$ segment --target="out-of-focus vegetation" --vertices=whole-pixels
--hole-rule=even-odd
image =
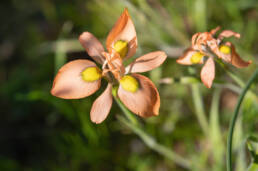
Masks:
[[[187,170],[177,164],[173,161],[153,151],[136,135],[125,125],[116,118],[123,113],[115,103],[106,121],[98,126],[90,122],[89,110],[94,100],[104,89],[87,98],[79,100],[63,100],[49,95],[55,73],[65,62],[80,58],[89,58],[76,39],[84,30],[92,33],[104,43],[109,31],[125,7],[127,7],[135,24],[139,42],[139,46],[136,57],[154,50],[163,50],[170,56],[161,67],[147,74],[158,87],[161,98],[160,116],[147,119],[138,118],[141,122],[146,133],[155,138],[159,142],[193,163],[191,170],[204,171],[208,170],[225,171],[226,140],[229,122],[237,100],[241,87],[218,64],[214,88],[208,89],[198,82],[200,66],[188,67],[176,64],[175,60],[190,43],[191,35],[196,32],[209,30],[219,25],[224,29],[230,29],[241,34],[241,40],[232,39],[243,59],[254,61],[247,69],[237,69],[227,64],[228,69],[232,72],[244,83],[257,67],[258,57],[257,36],[258,24],[258,2],[254,0],[133,0],[71,0],[67,1],[55,0],[9,0],[0,2],[0,17],[1,21],[0,32],[0,160],[0,170],[12,171],[17,170],[120,170],[135,170],[139,171],[154,170]],[[245,171],[251,161],[251,154],[248,150],[246,143],[247,139],[249,144],[254,141],[247,138],[251,135],[258,133],[258,122],[257,81],[252,88],[252,92],[247,95],[242,106],[241,116],[237,123],[234,138],[234,166],[236,171]],[[160,80],[167,77],[176,78],[177,82],[172,84],[160,84]],[[189,81],[193,76],[197,81]]]

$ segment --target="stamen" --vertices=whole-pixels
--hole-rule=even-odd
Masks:
[[[139,86],[139,84],[137,80],[133,77],[129,75],[126,75],[125,77],[124,75],[120,81],[120,83],[123,89],[130,92],[134,93],[138,90]]]
[[[128,49],[128,43],[126,41],[118,40],[114,45],[114,49],[118,54],[119,52],[120,57],[123,58],[127,55]]]
[[[87,82],[93,82],[100,79],[102,76],[101,70],[99,68],[95,67],[89,67],[85,69],[81,74],[83,80]]]
[[[196,53],[192,55],[191,60],[192,63],[195,64],[201,63],[200,62],[205,55],[204,54],[200,52],[196,52]]]
[[[221,45],[219,48],[220,52],[224,53],[225,54],[230,54],[231,52],[231,48],[230,47],[225,45]]]

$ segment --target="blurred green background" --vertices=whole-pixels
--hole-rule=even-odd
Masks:
[[[78,37],[84,30],[92,33],[104,43],[109,31],[126,6],[128,9],[136,28],[139,44],[136,57],[155,50],[164,50],[168,55],[168,59],[161,67],[146,74],[150,77],[157,86],[161,96],[161,103],[160,116],[146,119],[138,118],[142,124],[144,131],[153,137],[161,144],[166,146],[195,164],[190,170],[225,170],[225,149],[228,126],[241,87],[229,77],[221,67],[217,66],[215,83],[212,89],[208,89],[198,82],[188,80],[193,77],[199,80],[199,73],[201,66],[188,67],[176,64],[175,59],[179,57],[185,48],[189,45],[192,34],[199,31],[207,31],[219,25],[224,29],[229,29],[241,33],[241,40],[229,39],[234,42],[241,57],[246,60],[252,60],[253,64],[247,68],[238,70],[228,64],[228,68],[244,82],[248,79],[257,66],[258,49],[257,45],[258,39],[258,0],[127,0],[6,0],[0,2],[0,114],[0,170],[6,171],[25,170],[47,170],[74,171],[78,170],[107,171],[111,170],[120,171],[128,170],[147,171],[187,170],[165,157],[153,151],[142,142],[140,138],[118,120],[116,116],[123,114],[115,102],[107,119],[102,124],[98,125],[91,123],[89,113],[91,105],[96,97],[103,91],[104,87],[96,93],[88,98],[77,100],[62,100],[50,95],[50,91],[56,71],[65,63],[71,60],[89,57],[78,42]],[[258,132],[258,104],[257,99],[250,95],[245,100],[241,112],[243,114],[237,125],[234,144],[234,151],[235,171],[245,171],[251,160],[245,143],[248,136]],[[198,120],[198,112],[203,112],[209,129],[207,134],[203,132]],[[173,84],[160,84],[160,80],[167,77],[176,78],[177,82]],[[201,97],[203,104],[196,100],[196,91]],[[257,81],[252,90],[257,96]]]

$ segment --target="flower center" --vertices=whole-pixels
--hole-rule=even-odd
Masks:
[[[125,41],[120,40],[116,41],[116,43],[114,44],[114,48],[117,53],[119,53],[120,57],[123,58],[125,57],[128,51],[128,43]]]
[[[87,68],[83,71],[82,71],[81,75],[83,80],[87,82],[92,82],[100,79],[102,75],[101,72],[101,70],[99,68],[95,67],[89,67]]]
[[[191,62],[194,64],[200,63],[200,62],[204,56],[204,54],[200,52],[197,52],[193,54],[191,58]]]
[[[120,81],[120,83],[123,89],[125,90],[133,93],[137,91],[139,87],[139,83],[138,82],[134,77],[127,75],[125,77],[124,75]]]
[[[219,48],[220,52],[224,53],[225,54],[230,54],[231,52],[231,48],[230,47],[225,45],[221,45]]]

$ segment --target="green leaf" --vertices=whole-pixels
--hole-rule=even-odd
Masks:
[[[248,171],[257,171],[258,169],[258,138],[254,136],[250,136],[247,140],[247,146],[252,158],[252,161],[248,169]]]

